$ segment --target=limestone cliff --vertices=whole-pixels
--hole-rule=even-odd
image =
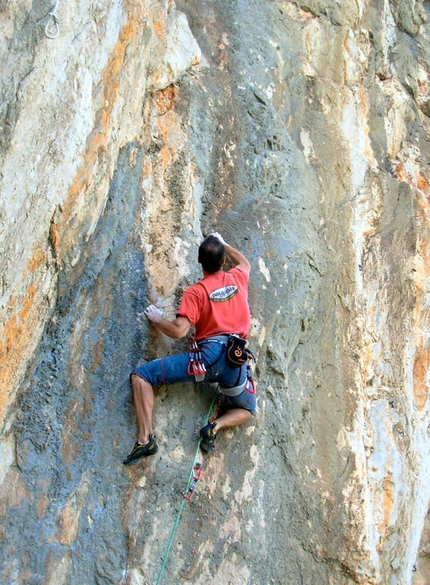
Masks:
[[[274,0],[121,0],[62,2],[20,0],[1,3],[0,285],[0,578],[4,584],[155,584],[158,578],[197,444],[195,432],[212,402],[207,390],[189,384],[157,390],[154,422],[160,454],[130,470],[120,463],[135,439],[135,420],[128,377],[136,363],[187,346],[155,334],[141,314],[146,304],[156,302],[172,317],[183,289],[201,276],[195,256],[203,235],[216,228],[252,262],[250,296],[253,314],[251,345],[257,358],[258,415],[246,425],[223,433],[212,456],[201,456],[203,475],[182,514],[164,570],[162,583],[201,584],[429,584],[429,524],[425,525],[430,495],[429,378],[429,82],[429,3],[410,0],[311,0],[307,2]]]

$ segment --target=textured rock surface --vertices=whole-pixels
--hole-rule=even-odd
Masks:
[[[195,257],[203,234],[215,228],[248,255],[253,267],[250,295],[253,312],[252,346],[258,358],[259,412],[246,426],[223,433],[214,456],[201,458],[205,470],[191,502],[186,504],[165,569],[163,583],[422,584],[429,582],[427,513],[430,491],[428,368],[429,360],[429,55],[428,2],[218,0],[59,2],[60,36],[48,40],[43,32],[51,4],[24,1],[0,3],[1,123],[0,519],[0,576],[4,584],[140,584],[156,583],[196,448],[195,430],[208,410],[212,398],[195,385],[158,389],[154,421],[161,453],[131,470],[120,463],[134,441],[135,421],[127,375],[139,361],[187,346],[154,334],[140,314],[148,302],[158,302],[171,317],[184,288],[200,276]]]

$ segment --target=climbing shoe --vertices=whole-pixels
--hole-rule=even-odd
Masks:
[[[205,426],[200,429],[201,443],[201,447],[203,451],[209,452],[213,452],[215,447],[214,446],[214,441],[217,435],[213,431],[216,425],[215,421],[214,423],[209,423]]]
[[[146,445],[142,445],[137,442],[135,444],[132,451],[123,462],[124,465],[134,465],[138,463],[141,458],[151,456],[156,454],[158,450],[158,446],[153,437],[150,434],[148,443]]]

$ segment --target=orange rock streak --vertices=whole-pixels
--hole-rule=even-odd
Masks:
[[[430,244],[428,236],[430,229],[430,215],[429,194],[430,190],[428,180],[418,170],[408,170],[400,162],[396,168],[396,174],[399,180],[407,183],[411,186],[418,204],[417,209],[417,221],[419,226],[416,256],[421,260],[415,268],[416,302],[414,316],[415,329],[418,333],[417,346],[413,369],[413,391],[415,404],[418,410],[422,411],[427,403],[429,391],[428,376],[430,361],[430,347],[428,338],[430,329],[430,311],[426,307],[426,289],[425,284],[430,278]]]
[[[74,246],[75,229],[69,225],[72,218],[76,216],[84,197],[92,183],[94,172],[97,166],[99,153],[103,151],[108,140],[112,111],[119,94],[121,79],[121,71],[126,55],[126,49],[134,40],[141,25],[142,6],[136,7],[128,3],[127,8],[129,17],[120,34],[115,48],[102,75],[102,92],[101,107],[96,117],[94,128],[89,136],[87,149],[82,158],[81,168],[76,175],[69,190],[56,225],[56,254],[62,257]],[[37,297],[37,290],[41,280],[41,269],[47,262],[46,248],[37,248],[28,264],[23,280],[28,280],[29,284],[25,292],[11,296],[9,301],[3,312],[4,327],[0,335],[0,424],[3,422],[10,395],[15,384],[19,383],[17,374],[28,359],[28,353],[31,349],[35,334],[48,309],[46,299]]]

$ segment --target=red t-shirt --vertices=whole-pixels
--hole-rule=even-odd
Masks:
[[[246,339],[249,335],[251,318],[248,302],[248,288],[249,274],[240,267],[235,267],[227,272],[221,271],[205,277],[200,281],[190,287],[185,291],[176,316],[182,316],[187,318],[191,324],[196,326],[196,340],[200,340],[217,335],[235,333]]]

